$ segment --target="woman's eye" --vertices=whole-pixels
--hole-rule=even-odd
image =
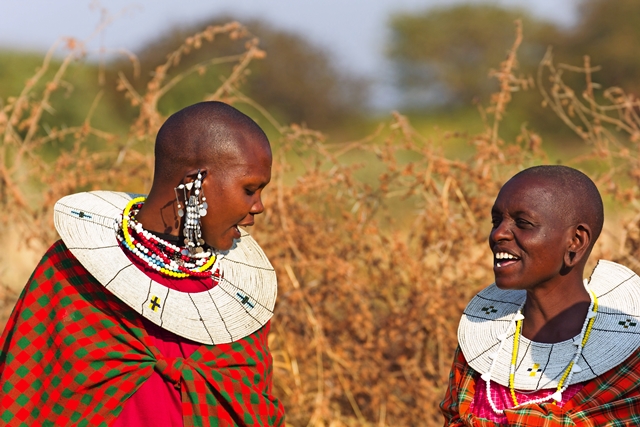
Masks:
[[[255,193],[255,191],[254,190],[246,189],[245,190],[246,194],[250,196],[254,195]]]

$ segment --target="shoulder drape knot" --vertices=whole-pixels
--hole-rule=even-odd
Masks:
[[[184,358],[180,357],[166,357],[159,355],[156,362],[154,369],[167,380],[174,384],[175,388],[180,388],[180,386],[182,375],[182,370],[186,362]]]

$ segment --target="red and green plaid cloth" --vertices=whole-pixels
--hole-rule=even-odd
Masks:
[[[0,425],[19,426],[107,426],[112,424],[122,409],[124,403],[155,370],[174,382],[181,390],[184,426],[284,426],[284,411],[282,405],[271,394],[272,359],[267,346],[268,325],[240,341],[214,346],[203,345],[187,359],[163,357],[153,345],[139,315],[103,288],[69,252],[61,241],[49,249],[36,269],[17,303],[0,341]]]
[[[516,409],[504,410],[509,426],[524,427],[578,426],[583,427],[606,426],[612,427],[635,426],[640,425],[640,351],[636,351],[629,359],[622,364],[598,377],[585,383],[584,387],[570,400],[561,407],[550,403],[532,404]],[[474,416],[469,409],[474,397],[476,379],[479,375],[467,363],[459,347],[455,354],[447,392],[440,408],[445,418],[445,426],[463,426],[486,427],[501,425],[494,422]]]

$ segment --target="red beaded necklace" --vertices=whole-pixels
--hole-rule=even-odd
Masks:
[[[133,218],[142,206],[145,198],[141,197],[132,200],[125,208],[122,217],[120,231],[117,236],[122,245],[147,264],[153,269],[169,276],[181,278],[188,277],[208,277],[212,275],[211,268],[215,263],[216,257],[211,248],[204,252],[191,255],[188,250],[181,248],[166,241],[146,230]]]

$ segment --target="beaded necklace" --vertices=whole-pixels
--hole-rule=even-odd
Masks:
[[[577,362],[589,338],[591,331],[598,309],[598,301],[593,291],[588,290],[591,302],[580,333],[581,340],[576,344],[576,351],[572,360],[563,373],[556,387],[556,391],[543,398],[533,399],[525,402],[519,403],[516,396],[514,384],[517,357],[523,319],[522,310],[526,301],[522,303],[512,320],[515,324],[515,329],[509,377],[509,389],[514,405],[511,409],[516,408],[529,404],[537,404],[552,400],[554,404],[562,400],[562,393],[566,390],[574,372],[579,372],[582,370]],[[486,392],[488,401],[491,407],[496,414],[503,414],[504,410],[498,409],[492,399],[490,381],[491,383],[491,374],[495,365],[498,356],[507,337],[506,333],[497,337],[501,340],[498,351],[494,355],[489,371],[480,377],[486,382]]]
[[[116,234],[121,244],[137,257],[146,263],[153,269],[168,276],[177,278],[194,277],[208,277],[212,275],[211,268],[215,263],[217,258],[211,249],[191,255],[188,250],[178,247],[146,230],[135,220],[134,215],[142,207],[145,197],[139,197],[131,200],[124,209],[120,226],[121,233]]]

